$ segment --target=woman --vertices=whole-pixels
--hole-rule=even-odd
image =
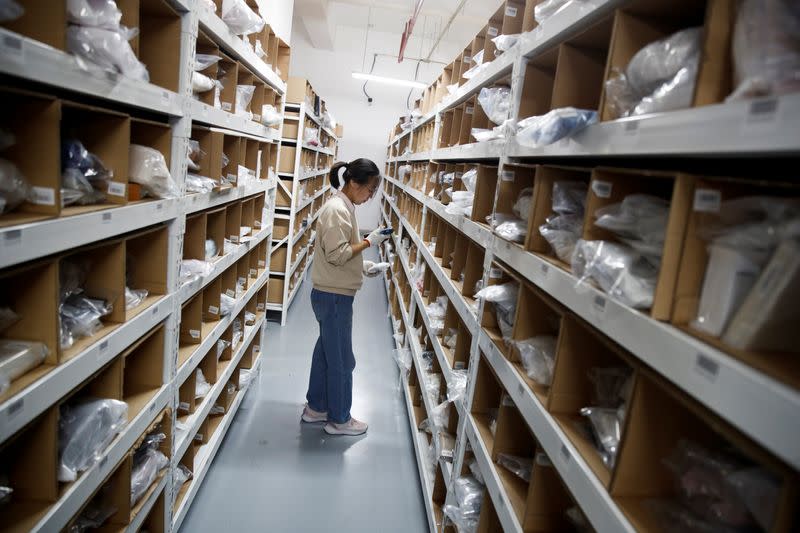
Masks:
[[[380,170],[371,160],[358,159],[349,163],[337,162],[330,172],[330,183],[337,190],[321,209],[317,225],[317,253],[312,266],[313,289],[311,295],[312,306],[320,331],[313,355],[306,405],[302,417],[303,422],[327,422],[324,429],[330,435],[361,435],[367,431],[367,424],[350,417],[352,400],[352,373],[356,364],[352,350],[352,307],[355,294],[362,284],[362,275],[373,277],[381,274],[372,261],[362,261],[361,254],[365,249],[378,245],[388,238],[379,227],[362,240],[356,221],[355,206],[368,201],[380,187]]]

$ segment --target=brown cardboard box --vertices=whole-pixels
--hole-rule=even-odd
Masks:
[[[287,246],[285,245],[280,247],[273,251],[270,260],[270,271],[275,272],[286,272],[287,268],[286,264],[287,256]]]
[[[137,118],[131,118],[130,143],[146,146],[154,149],[163,155],[164,159],[168,166],[171,164],[172,130],[168,124]],[[131,186],[136,184],[128,183],[128,200],[132,202],[131,193]]]
[[[22,3],[24,11],[21,17],[15,20],[1,23],[3,27],[62,51],[66,50],[67,13],[65,0],[26,0]]]
[[[605,71],[612,30],[612,21],[606,18],[593,26],[559,46],[557,66],[554,79],[551,105],[553,109],[572,106],[581,109],[599,109]]]
[[[123,399],[128,405],[128,416],[130,420],[134,419],[155,396],[162,385],[164,378],[163,374],[165,329],[162,325],[154,328],[124,352],[121,356],[124,360],[123,387]]]
[[[181,21],[180,17],[165,0],[138,0],[139,6],[139,16],[138,57],[147,67],[150,82],[174,92],[178,92],[179,88],[181,36]]]
[[[309,85],[308,81],[305,78],[290,76],[287,83],[286,100],[288,103],[299,104],[304,103]]]
[[[220,275],[204,288],[202,296],[203,304],[203,324],[217,322],[220,318],[220,298],[222,286],[222,280]]]
[[[285,43],[282,39],[278,38],[277,56],[278,58],[275,67],[276,72],[284,82],[287,82],[289,78],[289,72],[291,55],[291,51],[289,45]]]
[[[208,128],[200,126],[193,126],[192,131],[191,138],[199,142],[200,148],[204,154],[201,158],[199,164],[200,169],[196,172],[200,175],[205,176],[220,182],[222,177],[222,156],[224,145],[224,134],[219,131],[212,130]]]
[[[498,182],[498,168],[493,166],[478,165],[478,174],[476,182],[472,213],[472,220],[481,224],[487,225],[486,218],[493,213],[496,190]]]
[[[482,355],[479,359],[477,372],[475,380],[472,404],[470,408],[470,413],[478,429],[479,435],[490,454],[493,454],[495,437],[491,430],[492,420],[496,420],[504,393],[502,386],[488,363]]]
[[[297,148],[293,146],[281,145],[280,150],[280,157],[278,171],[284,173],[295,173],[295,163],[297,152]]]
[[[220,56],[220,50],[216,43],[202,31],[198,31],[196,46],[196,53],[216,56]],[[198,72],[208,77],[212,80],[217,80],[219,64],[215,63],[214,64]],[[210,106],[214,106],[214,95],[215,91],[213,89],[197,95],[200,101]]]
[[[189,358],[194,352],[198,344],[202,342],[203,337],[202,322],[202,295],[196,295],[182,306],[179,336],[180,343],[177,368],[180,368]]]
[[[169,235],[167,226],[159,226],[126,239],[125,247],[126,280],[129,287],[134,290],[144,289],[148,291],[146,298],[136,307],[125,312],[125,319],[129,320],[151,306],[168,293],[167,280],[167,264]]]
[[[290,117],[286,117],[284,121],[283,126],[282,139],[297,140],[299,132],[298,124],[297,120]]]
[[[275,206],[280,207],[290,207],[292,204],[292,199],[294,182],[289,179],[281,179],[276,190]]]
[[[520,119],[545,114],[552,109],[551,103],[553,95],[553,89],[558,61],[558,46],[538,55],[529,61],[525,71],[519,112],[518,116]]]
[[[238,77],[238,63],[224,53],[220,51],[220,55],[222,59],[218,62],[218,80],[223,84],[223,88],[220,92],[220,101],[223,110],[234,114],[236,107],[236,88]]]
[[[268,293],[267,302],[275,304],[283,304],[283,298],[284,286],[285,282],[284,278],[270,276],[270,281],[268,287]]]

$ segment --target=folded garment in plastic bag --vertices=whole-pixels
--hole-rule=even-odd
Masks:
[[[93,531],[98,529],[105,524],[108,519],[115,514],[118,510],[113,499],[112,486],[110,481],[101,487],[100,491],[95,495],[70,526],[66,533],[83,533],[87,531]]]
[[[279,126],[282,122],[282,116],[278,110],[273,105],[269,104],[262,105],[261,120],[262,124],[269,127]]]
[[[191,80],[192,92],[196,94],[207,92],[214,89],[215,85],[214,80],[207,76],[199,72],[192,72]]]
[[[104,327],[100,319],[112,312],[112,307],[105,300],[90,298],[82,294],[74,294],[69,296],[60,304],[59,309],[61,348],[66,349],[72,346],[76,340],[85,337],[91,337]]]
[[[516,282],[510,282],[498,285],[491,285],[480,290],[475,296],[476,299],[483,299],[494,304],[498,325],[501,331],[503,338],[511,338],[514,323],[519,287]]]
[[[211,385],[207,381],[201,369],[197,367],[195,377],[196,381],[195,386],[195,398],[198,399],[205,397],[211,389]]]
[[[488,118],[497,125],[503,124],[510,117],[511,107],[511,90],[509,87],[501,86],[500,87],[482,88],[478,96],[478,101]]]
[[[125,290],[125,294],[126,310],[130,310],[135,308],[139,306],[144,300],[148,295],[148,290],[144,289],[132,289],[126,286]]]
[[[597,122],[597,112],[592,110],[584,110],[568,107],[551,110],[545,115],[530,117],[518,122],[517,127],[516,139],[519,144],[527,147],[536,148],[549,145],[562,139],[576,134],[587,126]]]
[[[145,82],[149,82],[149,75],[145,65],[137,59],[128,41],[136,35],[136,31],[127,29],[123,27],[111,30],[101,28],[69,25],[67,29],[67,50],[72,53],[104,69],[120,73],[127,77]]]
[[[800,91],[800,7],[795,0],[742,0],[739,4],[732,42],[735,89],[727,100],[734,100],[762,96],[775,96]]]
[[[477,519],[480,515],[483,500],[484,486],[471,476],[464,476],[456,479],[454,483],[454,489],[456,500],[461,511],[465,517],[473,517]]]
[[[520,359],[528,377],[532,379],[543,386],[550,386],[552,381],[557,345],[557,337],[550,335],[540,335],[529,339],[512,341],[512,345],[516,348],[520,356]]]
[[[519,41],[521,34],[512,34],[510,35],[499,35],[491,39],[494,44],[499,52],[505,52],[509,50],[515,46]]]
[[[613,232],[619,236],[622,240],[647,257],[655,264],[659,264],[662,256],[670,205],[668,201],[651,195],[643,194],[630,194],[624,198],[622,202],[605,206],[595,212],[595,225]]]
[[[265,24],[264,20],[249,8],[245,0],[223,0],[221,12],[221,18],[235,35],[240,35],[258,33],[262,30]]]
[[[128,421],[128,405],[124,402],[111,399],[82,398],[76,401],[64,404],[60,407],[59,426],[59,459],[58,480],[62,482],[71,482],[77,479],[78,474],[88,469],[99,458],[99,454],[112,442],[117,433],[121,432]]]
[[[237,85],[236,90],[236,98],[235,102],[236,106],[234,114],[246,116],[252,116],[248,109],[255,91],[255,85]]]
[[[575,246],[581,235],[583,219],[572,215],[559,215],[547,218],[547,223],[539,227],[539,232],[549,243],[558,258],[562,261],[569,263],[572,258]]]
[[[140,184],[150,196],[162,199],[173,199],[180,197],[180,190],[173,180],[163,154],[157,150],[149,147],[131,143],[129,151],[129,178],[131,182]]]
[[[207,177],[189,173],[188,172],[185,183],[187,193],[209,193],[213,191],[216,186],[219,186],[217,181]]]
[[[671,111],[691,107],[699,65],[699,58],[690,60],[672,79],[665,82],[650,95],[643,98],[633,109],[629,115],[634,116]]]
[[[557,213],[562,214],[576,214],[582,217],[584,213],[588,188],[588,184],[580,181],[557,181],[553,183],[552,198],[552,210]]]
[[[0,214],[5,214],[15,209],[27,200],[32,202],[35,198],[32,188],[16,165],[6,159],[0,158]]]
[[[589,279],[595,281],[602,290],[625,305],[638,309],[647,309],[652,306],[655,289],[658,277],[658,268],[632,248],[607,241],[588,241],[581,239],[576,242],[571,264],[573,273],[579,278],[579,284]]]
[[[303,130],[303,141],[307,144],[314,146],[319,146],[319,129],[311,127],[305,127]]]
[[[9,387],[14,380],[31,370],[41,365],[45,360],[49,352],[45,344],[40,342],[36,342],[8,339],[0,339],[0,394],[4,393]]]
[[[507,240],[518,243],[524,243],[527,233],[527,222],[521,220],[515,219],[513,220],[505,221],[497,226],[494,230],[495,234]]]
[[[0,0],[0,23],[12,21],[22,17],[25,10],[19,3],[13,0]]]
[[[209,262],[217,256],[219,251],[215,241],[212,239],[206,239],[205,244],[204,259]]]
[[[68,0],[66,8],[68,22],[72,24],[109,29],[119,29],[122,13],[114,0]]]
[[[190,171],[199,171],[201,162],[206,153],[201,149],[199,141],[193,139],[189,139],[188,144],[187,164]]]
[[[169,459],[157,448],[147,447],[143,453],[139,456],[134,456],[134,463],[131,475],[131,505],[134,506],[142,498],[158,476],[160,472],[169,466]]]
[[[526,482],[530,482],[533,466],[533,458],[529,458],[503,453],[498,453],[497,463]]]
[[[211,263],[194,259],[181,261],[179,277],[180,283],[183,284],[197,278],[201,278],[210,275],[213,271],[214,265]]]

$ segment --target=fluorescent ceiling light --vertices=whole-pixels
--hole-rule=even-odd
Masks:
[[[424,89],[427,87],[424,83],[415,81],[392,78],[357,72],[353,72],[351,76],[355,79],[370,81],[387,84],[411,87],[420,89]]]

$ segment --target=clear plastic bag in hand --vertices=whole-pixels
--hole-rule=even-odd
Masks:
[[[533,458],[529,458],[503,453],[498,453],[497,463],[526,482],[530,482],[534,462]]]
[[[728,101],[763,96],[775,96],[800,91],[800,7],[795,0],[741,0],[739,4],[732,42],[732,50],[736,90],[728,97]]]
[[[132,289],[126,286],[125,290],[125,294],[126,310],[130,310],[137,307],[147,298],[148,294],[148,290],[144,289]]]
[[[215,85],[214,80],[204,74],[194,71],[196,72],[192,72],[191,79],[192,92],[195,94],[199,94],[207,92],[214,89]]]
[[[530,117],[518,122],[516,140],[520,145],[532,148],[547,146],[579,132],[588,126],[597,122],[597,112],[593,110],[584,110],[571,107],[553,109],[545,115]]]
[[[236,98],[235,102],[236,106],[234,114],[246,116],[252,116],[248,109],[249,109],[252,98],[255,92],[255,85],[237,85],[236,90]]]
[[[43,364],[49,352],[46,345],[40,342],[33,342],[20,340],[6,339],[0,339],[0,394],[4,393],[9,387],[14,380],[31,370]]]
[[[521,190],[515,203],[512,209],[515,215],[525,222],[528,222],[532,204],[533,192],[532,186]]]
[[[454,483],[454,489],[456,500],[462,513],[466,517],[473,517],[477,519],[480,515],[482,504],[484,490],[484,486],[471,476],[466,476],[457,478]]]
[[[522,364],[526,372],[527,376],[543,386],[549,387],[552,381],[557,345],[557,337],[550,335],[540,335],[529,339],[512,341],[513,345],[519,353]]]
[[[0,23],[12,21],[22,17],[25,11],[23,7],[15,0],[0,0]]]
[[[33,189],[17,166],[10,161],[0,158],[0,214],[4,214],[14,210],[27,200],[30,201],[34,199],[33,194]]]
[[[614,467],[615,462],[620,440],[622,423],[618,416],[618,412],[616,408],[586,407],[580,410],[581,414],[589,419],[595,436],[597,441],[601,447],[599,451],[603,460],[607,467],[612,468]]]
[[[495,234],[504,239],[518,243],[524,243],[527,233],[527,222],[518,219],[514,219],[503,222],[494,229]]]
[[[201,369],[197,367],[195,377],[196,381],[195,386],[195,399],[199,399],[205,397],[211,389],[211,385],[207,381]]]
[[[223,0],[222,4],[221,15],[223,22],[237,35],[242,35],[255,33],[259,33],[263,28],[265,24],[264,20],[249,8],[245,0]]]
[[[509,87],[499,86],[500,87],[482,88],[478,96],[478,101],[488,118],[494,123],[499,125],[504,123],[510,117],[511,107],[511,90]]]
[[[68,22],[75,25],[103,28],[113,30],[119,28],[122,15],[122,13],[114,0],[68,0],[66,8]]]
[[[520,38],[520,34],[511,34],[509,35],[499,35],[491,39],[495,45],[498,51],[502,52],[506,52],[512,48],[518,43]]]
[[[217,63],[221,60],[221,56],[212,54],[207,54],[197,53],[195,56],[195,61],[193,67],[193,71],[202,71]]]
[[[99,454],[112,442],[117,433],[121,432],[128,421],[128,405],[124,402],[111,399],[82,398],[75,401],[63,404],[60,409],[59,424],[59,460],[58,479],[62,482],[71,482],[77,479],[78,474],[88,469],[99,458]]]
[[[67,50],[72,53],[104,69],[120,73],[127,77],[144,82],[149,82],[149,75],[145,65],[137,59],[128,41],[136,34],[134,31],[123,28],[112,30],[92,27],[74,26],[67,26]]]
[[[169,460],[161,451],[156,448],[148,448],[138,462],[134,459],[134,465],[131,474],[131,506],[135,506],[155,481],[161,471],[169,466]]]
[[[187,193],[210,193],[218,185],[217,181],[207,177],[189,173],[188,172],[185,183]]]
[[[174,199],[180,197],[180,190],[173,180],[163,154],[157,150],[149,147],[131,143],[129,151],[129,178],[131,182],[140,184],[151,197],[162,199]]]
[[[652,306],[655,289],[658,277],[658,269],[643,256],[629,247],[606,241],[588,241],[581,239],[576,242],[571,262],[573,274],[579,278],[579,284],[591,279],[605,292],[625,305],[637,309],[647,309]]]

